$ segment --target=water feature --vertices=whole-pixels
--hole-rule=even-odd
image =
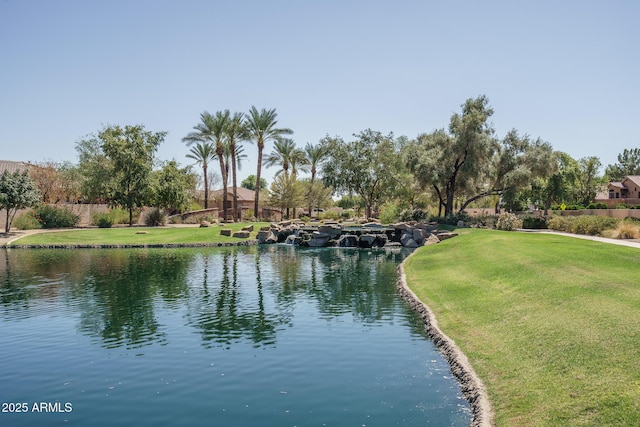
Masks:
[[[21,426],[63,425],[318,426],[469,425],[471,415],[446,362],[426,337],[419,319],[395,293],[395,267],[409,253],[404,250],[299,249],[278,245],[239,248],[119,250],[0,250],[0,398],[2,402],[0,425]]]

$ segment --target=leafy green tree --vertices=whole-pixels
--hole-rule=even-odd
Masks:
[[[254,191],[255,191],[256,187],[256,175],[252,174],[253,175],[250,175],[241,182],[241,187],[244,188]],[[260,190],[266,190],[268,186],[266,179],[262,178],[261,177],[260,186]]]
[[[276,173],[276,177],[282,173],[287,178],[291,177],[295,179],[297,177],[298,169],[303,168],[306,164],[307,160],[304,152],[297,148],[293,140],[286,138],[275,140],[274,149],[265,159],[265,166],[270,167],[276,165],[281,166],[281,169]],[[289,210],[287,207],[287,217],[289,217]],[[291,174],[289,174],[289,169],[291,169]]]
[[[320,207],[315,204],[315,200],[319,200],[318,196],[322,195],[322,189],[317,187],[327,188],[323,185],[318,186],[316,182],[316,177],[318,169],[326,157],[327,155],[326,147],[322,144],[312,145],[314,144],[307,143],[304,149],[304,152],[306,156],[306,161],[309,166],[311,177],[309,182],[307,194],[308,206],[308,212],[311,213],[313,206]]]
[[[26,171],[22,172],[18,171],[11,173],[5,169],[0,177],[0,209],[5,210],[6,212],[5,233],[9,233],[14,216],[18,210],[34,206],[40,202],[41,196],[34,182]]]
[[[249,134],[249,138],[256,143],[258,150],[257,165],[256,182],[261,182],[261,176],[262,162],[265,143],[271,140],[281,139],[283,135],[293,134],[293,130],[286,128],[277,128],[277,114],[275,108],[270,110],[262,109],[259,112],[256,107],[252,106],[247,117],[247,127]],[[255,192],[254,213],[257,217],[259,214],[259,198],[260,188],[258,187]]]
[[[547,177],[539,177],[533,181],[530,198],[544,207],[544,215],[547,215],[552,203],[566,203],[571,196],[571,193],[577,179],[578,167],[578,162],[565,152],[555,152],[554,157],[556,165],[555,172]]]
[[[332,195],[333,193],[333,188],[324,186],[323,182],[320,180],[312,183],[310,179],[302,179],[300,182],[302,183],[303,193],[308,210],[310,216],[314,209],[327,208],[333,205]]]
[[[640,175],[640,148],[634,148],[632,149],[624,149],[622,153],[618,154],[617,159],[618,159],[618,163],[612,165],[608,165],[605,171],[605,175],[611,180],[616,181],[622,181],[627,176]]]
[[[68,161],[64,161],[59,167],[59,171],[61,188],[65,201],[69,202],[73,201],[77,201],[81,194],[82,177],[80,173],[80,167]]]
[[[194,174],[191,172],[190,167],[180,168],[177,162],[173,160],[163,164],[161,169],[155,172],[155,189],[154,193],[155,205],[160,208],[164,209],[171,214],[182,212],[187,210],[192,199],[196,180]]]
[[[448,132],[442,129],[426,134],[419,135],[416,141],[406,144],[406,153],[405,158],[408,166],[423,187],[432,187],[439,201],[439,215],[444,210],[445,218],[453,215],[454,200],[458,192],[466,190],[481,178],[489,166],[494,154],[497,150],[497,142],[493,136],[493,130],[488,120],[493,114],[493,109],[489,107],[488,100],[485,95],[472,99],[468,99],[462,106],[462,114],[454,113],[450,121]]]
[[[392,195],[398,181],[398,176],[403,170],[403,166],[399,156],[395,149],[393,134],[385,136],[379,132],[368,129],[356,135],[354,141],[346,143],[340,138],[325,137],[321,142],[327,149],[327,160],[323,166],[323,180],[325,185],[333,187],[336,191],[346,193],[354,193],[360,196],[364,203],[366,217],[371,217],[373,211],[385,197]]]
[[[95,135],[88,135],[76,142],[76,150],[78,154],[78,172],[81,178],[80,187],[80,193],[82,198],[86,201],[92,203],[103,203],[109,201],[109,192],[110,182],[113,178],[113,164],[103,151],[102,143]]]
[[[599,176],[599,170],[602,166],[598,157],[592,156],[588,156],[578,160],[578,167],[574,199],[585,207],[594,200],[599,186],[603,183],[603,178]]]
[[[215,158],[215,147],[210,142],[204,141],[199,141],[192,147],[186,157],[195,160],[195,162],[201,166],[203,171],[204,187],[204,208],[208,210],[209,192],[209,175],[208,170],[209,162]]]
[[[102,149],[113,165],[113,178],[111,182],[110,195],[111,202],[115,205],[121,206],[129,211],[129,225],[133,226],[133,210],[146,204],[150,201],[151,191],[151,179],[154,157],[159,145],[165,138],[166,132],[155,132],[146,131],[142,125],[132,126],[128,125],[123,128],[119,126],[110,126],[101,131],[98,136],[102,144]]]
[[[514,128],[504,138],[494,153],[493,160],[484,172],[485,177],[481,175],[476,178],[475,185],[471,188],[467,188],[468,198],[462,203],[460,211],[464,210],[470,203],[478,199],[494,195],[502,196],[503,202],[511,205],[512,210],[519,210],[527,201],[523,194],[531,190],[531,184],[539,177],[547,177],[555,172],[557,165],[553,150],[550,144],[539,139],[531,140],[528,135],[520,136]]]
[[[294,209],[294,217],[295,215],[295,209],[303,204],[304,198],[303,199],[304,190],[300,181],[293,175],[279,174],[281,175],[276,176],[270,187],[270,197],[269,195],[270,204],[279,208],[287,211],[287,218],[289,218],[290,209]]]
[[[228,182],[228,163],[225,162],[225,152],[228,152],[227,144],[225,138],[225,130],[230,119],[230,114],[229,110],[215,112],[215,116],[206,111],[201,114],[201,122],[192,128],[196,131],[192,131],[181,140],[189,145],[195,142],[209,142],[213,144],[215,148],[215,153],[218,160],[222,179],[223,203],[223,217],[227,219],[227,207],[228,196],[227,192]]]

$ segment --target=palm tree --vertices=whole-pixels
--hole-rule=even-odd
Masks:
[[[312,193],[317,172],[317,168],[321,163],[327,155],[327,151],[325,146],[321,144],[314,145],[307,143],[304,150],[310,169],[311,175],[309,188],[309,192]],[[311,215],[312,209],[311,202],[311,198],[309,198],[309,215]]]
[[[306,171],[305,165],[308,163],[304,152],[298,149],[292,139],[283,138],[275,141],[274,145],[274,149],[269,155],[265,156],[265,166],[269,167],[280,164],[281,168],[276,174],[277,175],[283,172],[287,178],[291,167],[292,176],[297,175],[298,170]]]
[[[204,208],[208,210],[209,193],[208,170],[208,162],[216,157],[214,146],[208,142],[202,141],[193,146],[192,146],[189,153],[185,157],[195,160],[197,164],[202,166],[204,178]]]
[[[276,119],[277,115],[275,108],[269,110],[263,109],[258,111],[255,106],[252,106],[247,117],[247,127],[250,139],[254,140],[258,148],[257,170],[256,177],[256,182],[260,183],[263,154],[265,143],[270,140],[280,139],[283,135],[292,134],[293,130],[286,128],[276,128],[277,123]],[[256,186],[254,205],[254,214],[257,218],[259,214],[259,197],[260,187]]]
[[[219,164],[221,172],[223,184],[223,217],[226,218],[227,208],[227,197],[228,167],[225,163],[224,151],[226,143],[224,137],[224,132],[228,122],[230,114],[228,110],[222,111],[215,112],[215,116],[206,111],[201,114],[201,121],[198,125],[194,126],[195,132],[191,132],[181,140],[189,145],[195,142],[206,141],[214,144],[216,157],[219,159]]]
[[[244,114],[236,112],[229,120],[225,129],[225,134],[231,163],[233,192],[233,219],[235,223],[238,219],[237,200],[237,152],[240,142],[247,139],[247,131],[245,123]]]
[[[305,165],[307,164],[307,159],[304,152],[297,148],[293,140],[284,138],[275,141],[274,145],[274,149],[269,155],[265,157],[265,166],[269,167],[280,164],[281,168],[276,174],[276,176],[283,172],[286,181],[290,178],[289,171],[291,167],[291,175],[292,181],[295,181],[299,170],[306,171]],[[287,217],[289,217],[289,208],[287,208]],[[295,209],[294,211],[294,218],[295,216]]]

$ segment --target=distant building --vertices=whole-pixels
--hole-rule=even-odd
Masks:
[[[604,190],[596,195],[595,200],[596,203],[605,203],[610,208],[614,208],[619,204],[623,203],[629,206],[640,205],[640,176],[627,176],[621,181],[610,181]]]
[[[17,171],[21,172],[29,170],[30,165],[24,162],[14,161],[0,160],[0,174],[2,174],[6,169],[9,173],[13,173]]]

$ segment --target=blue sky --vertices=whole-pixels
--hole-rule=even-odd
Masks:
[[[485,93],[495,111],[492,121],[499,137],[512,128],[546,141],[575,158],[597,155],[605,167],[625,148],[639,148],[640,98],[640,1],[374,1],[282,1],[42,0],[0,0],[0,159],[27,161],[76,161],[75,142],[84,135],[97,132],[105,125],[144,124],[148,130],[170,132],[158,153],[158,158],[188,164],[187,149],[181,140],[198,122],[201,111],[248,111],[251,106],[277,109],[279,125],[293,129],[296,144],[314,143],[327,134],[346,138],[367,128],[411,137],[447,126],[451,116],[465,100]],[[240,179],[255,172],[256,146],[245,144],[249,159],[240,170]]]

